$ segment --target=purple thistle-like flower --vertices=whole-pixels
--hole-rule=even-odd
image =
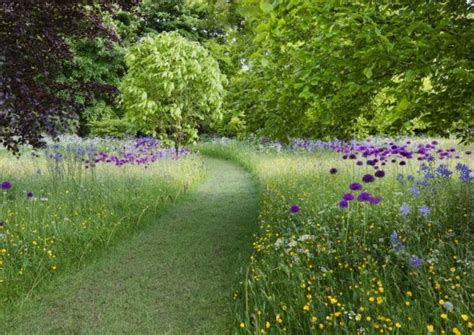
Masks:
[[[343,200],[350,201],[354,200],[355,197],[353,197],[355,196],[351,193],[348,192],[343,195]]]
[[[2,182],[1,187],[2,190],[9,190],[12,186],[11,182],[7,180],[6,180]]]
[[[418,208],[420,209],[418,209],[420,214],[426,217],[427,216],[430,214],[430,208],[425,205],[422,206]]]
[[[300,211],[300,207],[297,205],[291,205],[289,209],[290,213],[295,214],[299,212]]]
[[[341,208],[347,208],[348,206],[348,201],[344,199],[343,199],[339,202],[338,206]]]
[[[405,216],[409,214],[411,211],[411,210],[408,204],[407,203],[403,203],[400,208],[400,213]]]
[[[383,178],[385,176],[385,172],[383,170],[379,170],[375,172],[375,176],[379,178]]]
[[[382,197],[373,197],[371,196],[368,200],[369,203],[374,205],[380,203],[382,201]]]
[[[353,183],[349,185],[349,189],[354,190],[352,191],[357,191],[362,189],[362,185],[359,183]]]
[[[374,181],[375,180],[374,176],[371,175],[371,174],[367,174],[363,176],[362,181],[365,183],[370,183]]]
[[[32,198],[34,196],[33,192],[27,192],[26,195],[28,198]]]
[[[334,175],[335,174],[339,171],[335,168],[331,168],[329,172]]]
[[[365,191],[363,192],[361,192],[357,198],[357,201],[361,202],[368,201],[371,197],[370,193]]]
[[[412,268],[417,268],[421,267],[424,263],[424,261],[417,256],[413,255],[410,257],[409,264]]]

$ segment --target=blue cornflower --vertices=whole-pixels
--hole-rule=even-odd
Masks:
[[[430,208],[425,205],[424,205],[420,207],[419,208],[419,213],[424,216],[428,216],[430,213]]]
[[[432,173],[428,172],[426,174],[425,172],[424,179],[425,179],[427,180],[435,178],[434,177],[434,175]]]
[[[456,166],[456,168],[459,172],[460,170],[460,180],[463,182],[469,182],[474,179],[474,177],[471,177],[470,174],[472,171],[468,166],[464,164],[458,163]]]
[[[444,177],[449,178],[450,176],[453,172],[448,169],[446,165],[441,165],[434,171],[438,174]]]
[[[404,202],[401,206],[400,209],[400,213],[405,216],[409,214],[411,211],[411,210],[408,204]]]
[[[423,265],[424,263],[424,261],[417,256],[413,255],[410,257],[409,264],[412,268],[417,268]]]
[[[404,250],[405,248],[404,246],[399,239],[396,231],[393,231],[390,235],[390,241],[393,248],[394,249],[398,252],[400,252]]]
[[[414,198],[418,197],[420,194],[420,192],[416,186],[415,185],[413,186],[409,189],[409,191]]]
[[[341,208],[348,208],[348,201],[344,199],[340,201],[338,205]]]

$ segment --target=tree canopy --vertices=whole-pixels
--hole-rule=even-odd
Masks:
[[[197,126],[200,121],[211,120],[218,121],[221,114],[220,110],[224,93],[223,84],[224,78],[221,74],[218,64],[211,56],[207,50],[198,43],[190,41],[175,32],[167,32],[154,36],[146,36],[141,41],[130,48],[126,56],[128,71],[121,84],[122,99],[126,112],[126,117],[142,132],[157,136],[166,141],[172,141],[177,151],[181,144],[193,141],[197,136]]]
[[[473,74],[473,37],[471,5],[464,1],[428,1],[366,2],[320,1],[302,0],[298,1],[261,1],[258,8],[253,1],[244,1],[241,8],[252,36],[252,44],[242,56],[247,68],[234,79],[235,99],[236,113],[245,114],[244,118],[249,130],[282,139],[299,136],[348,138],[358,134],[394,134],[420,132],[442,135],[455,133],[465,138],[472,138]]]

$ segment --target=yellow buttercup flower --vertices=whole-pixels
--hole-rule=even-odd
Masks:
[[[430,324],[431,325],[427,325],[427,331],[431,333],[432,332],[434,332],[434,326]]]

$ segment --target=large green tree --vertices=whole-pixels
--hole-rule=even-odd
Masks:
[[[472,41],[474,37],[472,7],[467,1],[451,1],[447,0],[382,2],[374,1],[315,1],[309,0],[287,1],[260,1],[257,7],[255,1],[242,0],[241,11],[251,32],[253,46],[245,48],[241,57],[245,67],[232,81],[231,94],[234,98],[235,113],[243,115],[249,130],[283,139],[296,136],[323,137],[351,137],[357,134],[383,133],[392,134],[419,132],[446,135],[455,133],[467,139],[472,138],[473,120],[473,54]]]
[[[147,36],[140,42],[130,48],[126,56],[128,71],[121,83],[122,100],[126,111],[126,117],[141,131],[151,135],[158,136],[163,140],[173,142],[177,154],[181,145],[194,141],[197,136],[197,126],[201,120],[218,121],[221,116],[221,108],[224,91],[223,86],[225,79],[222,75],[216,62],[205,48],[198,43],[190,41],[175,32],[169,32],[157,35]]]

